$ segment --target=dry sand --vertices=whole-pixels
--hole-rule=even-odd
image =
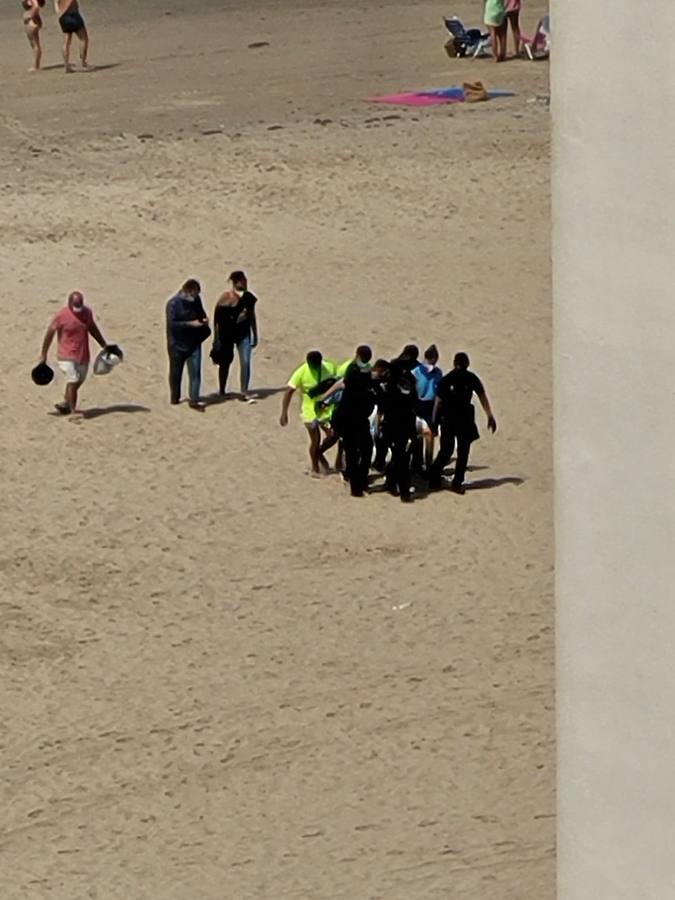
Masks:
[[[0,896],[22,898],[158,900],[552,900],[554,893],[554,808],[548,110],[528,99],[548,93],[546,64],[449,61],[443,52],[442,4],[198,3],[189,14],[174,0],[103,3],[86,3],[98,72],[67,77],[56,68],[28,77],[29,56],[16,7],[0,12],[0,200],[4,292],[1,365],[2,549],[0,557],[2,645],[2,810]],[[305,436],[296,415],[285,432],[278,427],[279,397],[213,406],[202,416],[168,405],[162,313],[166,299],[185,276],[199,276],[210,308],[231,266],[246,267],[260,299],[261,345],[255,356],[255,386],[277,389],[312,345],[343,359],[365,338],[384,356],[411,340],[438,343],[446,366],[455,350],[468,350],[491,395],[502,430],[474,447],[472,480],[483,490],[433,496],[409,508],[383,494],[352,502],[336,479],[316,484],[306,477]],[[82,392],[83,417],[66,421],[47,415],[62,385],[37,390],[28,377],[50,316],[76,286],[85,290],[107,336],[125,346],[127,361],[109,377],[90,379]],[[482,105],[417,110],[375,107],[362,102],[371,93],[452,85],[469,76],[519,95]],[[59,33],[47,9],[46,64],[58,63]],[[455,9],[473,24],[480,5],[461,1]],[[527,5],[525,23],[532,28],[543,8],[541,2]],[[205,365],[205,390],[215,389],[215,371]]]

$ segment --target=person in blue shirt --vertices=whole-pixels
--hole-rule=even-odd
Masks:
[[[438,386],[443,375],[442,370],[438,367],[439,355],[437,347],[433,344],[424,352],[424,360],[413,370],[416,380],[419,400],[418,407],[418,416],[430,425],[432,425],[434,404],[437,394]]]
[[[417,365],[413,371],[417,383],[418,399],[417,413],[424,447],[424,460],[427,471],[433,459],[435,429],[434,422],[434,407],[439,384],[443,376],[443,371],[438,367],[439,353],[436,345],[432,344],[424,353],[424,360]]]
[[[199,282],[191,278],[184,284],[179,292],[168,301],[166,311],[167,345],[170,367],[169,379],[172,405],[180,403],[183,371],[187,363],[189,383],[189,404],[192,409],[203,412],[206,406],[200,399],[202,358],[202,344],[210,334],[208,319],[201,300],[201,288]]]

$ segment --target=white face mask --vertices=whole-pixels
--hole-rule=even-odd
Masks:
[[[365,362],[361,360],[356,360],[356,364],[359,369],[361,370],[368,369],[370,365],[368,362]]]
[[[84,308],[84,304],[78,305],[74,305],[74,303],[71,307],[71,308],[73,312],[78,313],[82,312]]]

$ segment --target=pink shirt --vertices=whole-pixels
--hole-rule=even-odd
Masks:
[[[506,13],[521,11],[521,0],[506,0]]]
[[[57,358],[62,361],[68,361],[80,364],[87,364],[90,360],[89,333],[94,321],[93,313],[89,307],[85,306],[80,313],[76,313],[68,307],[61,309],[53,319],[52,326],[56,331],[58,344],[57,353]]]

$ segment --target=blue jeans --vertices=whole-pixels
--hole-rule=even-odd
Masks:
[[[236,344],[240,366],[240,389],[242,393],[248,392],[251,378],[252,362],[252,352],[251,337],[247,336]],[[227,348],[227,352],[223,352],[219,364],[219,388],[221,394],[225,394],[231,363],[233,359],[233,353],[234,349],[230,343]]]
[[[200,397],[201,384],[202,352],[200,344],[190,355],[169,348],[170,369],[169,378],[171,394],[171,404],[178,404],[181,398],[182,378],[185,365],[187,365],[189,385],[189,396],[190,402],[198,402]]]
[[[249,335],[237,344],[237,350],[239,358],[240,368],[240,389],[242,393],[246,393],[249,389],[251,377],[252,361],[252,351],[251,338]]]

